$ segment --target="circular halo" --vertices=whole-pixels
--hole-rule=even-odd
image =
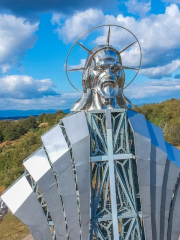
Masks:
[[[139,72],[141,66],[142,58],[142,52],[140,44],[137,38],[131,31],[124,27],[117,25],[99,25],[99,26],[92,28],[88,30],[81,35],[80,36],[73,44],[69,51],[69,52],[66,59],[66,75],[69,82],[73,88],[79,92],[83,93],[83,92],[76,88],[72,83],[69,78],[67,66],[68,66],[68,60],[71,52],[73,48],[78,41],[80,39],[86,34],[91,31],[98,28],[104,27],[108,26],[107,27],[115,26],[113,27],[118,27],[127,31],[135,38],[137,43],[138,43],[140,54],[140,60],[139,65],[137,69],[137,71],[134,77],[133,78],[123,89],[127,88],[134,80]]]

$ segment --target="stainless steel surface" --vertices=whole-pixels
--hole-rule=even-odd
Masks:
[[[167,192],[167,203],[168,205],[170,201],[170,204],[169,211],[165,211],[166,217],[168,213],[168,234],[167,239],[169,240],[173,240],[178,239],[178,238],[180,234],[180,227],[179,229],[180,221],[180,207],[179,209],[180,196],[180,150],[174,147],[168,143],[166,143],[168,158],[170,161],[168,181]],[[169,199],[170,197],[171,195],[171,199]],[[166,220],[165,223],[167,223]]]
[[[64,214],[61,198],[54,175],[53,171],[51,167],[44,149],[42,148],[41,148],[27,159],[24,163],[24,165],[26,169],[34,180],[35,180],[41,192],[49,210],[51,215],[51,218],[53,222],[56,234],[56,239],[59,240],[66,240],[67,238],[66,224]]]
[[[52,168],[56,176],[57,181],[62,200],[67,223],[68,238],[76,240],[80,239],[80,231],[79,212],[79,208],[77,202],[76,184],[74,174],[74,170],[71,157],[70,151],[61,128],[60,125],[58,125],[42,136],[43,143],[52,165]]]
[[[140,223],[140,200],[137,207],[138,190],[134,187],[137,183],[137,179],[135,180],[133,176],[137,174],[135,168],[136,162],[130,148],[130,128],[127,118],[125,109],[120,109],[113,112],[109,109],[104,112],[101,110],[92,112],[88,112],[88,121],[90,126],[91,142],[91,160],[97,157],[97,161],[91,163],[92,169],[92,196],[91,200],[92,204],[92,216],[91,239],[99,239],[106,240],[127,239],[138,240],[142,239]]]
[[[168,231],[168,235],[167,239],[170,240],[175,240],[179,238],[180,234],[180,209],[179,205],[180,201],[180,183],[179,179],[178,179],[174,194],[174,197],[172,202],[170,214],[169,219]]]
[[[69,149],[65,140],[62,132],[59,125],[57,125],[54,127],[49,131],[43,135],[41,137],[43,143],[47,152],[49,157],[52,164],[56,162],[59,158],[65,154]]]
[[[113,238],[115,239],[119,239],[118,218],[117,207],[117,203],[116,199],[117,199],[116,193],[116,189],[115,172],[114,164],[113,151],[113,137],[112,128],[111,113],[109,109],[107,109],[106,112],[106,122],[107,136],[108,154],[109,172],[110,189],[111,197],[112,218],[113,226]]]
[[[175,186],[180,173],[180,169],[170,160],[167,158],[165,167],[165,171],[164,176],[162,188],[161,206],[160,223],[160,229],[161,233],[160,236],[160,240],[168,240],[167,236],[168,228],[168,223],[170,211],[171,201],[172,199]]]
[[[140,45],[134,34],[125,28],[117,25],[102,25],[85,32],[75,42],[69,52],[66,62],[66,73],[69,80],[67,68],[69,56],[76,43],[88,53],[87,59],[84,67],[68,70],[72,71],[83,71],[82,76],[83,91],[81,99],[76,102],[71,109],[72,113],[63,119],[55,126],[42,136],[43,146],[37,151],[24,161],[25,174],[20,178],[2,195],[2,199],[16,216],[28,226],[35,240],[91,240],[95,239],[106,240],[177,240],[180,234],[180,150],[165,142],[162,130],[145,119],[144,115],[128,109],[133,105],[124,95],[123,91],[134,79],[137,75],[141,64],[142,54]],[[108,27],[106,44],[89,49],[82,45],[79,41],[83,36],[93,30],[103,27]],[[119,51],[110,44],[112,27],[118,27],[127,31],[134,36],[135,41]],[[129,67],[122,64],[121,54],[135,44],[138,44],[140,52],[140,62],[138,67]],[[136,71],[134,78],[125,87],[125,70],[132,70]]]
[[[2,198],[12,210],[29,228],[35,240],[64,239],[82,240],[93,239],[110,240],[120,238],[124,240],[142,240],[144,235],[146,240],[175,240],[180,232],[179,204],[180,198],[180,150],[165,142],[161,129],[144,119],[144,115],[125,109],[117,109],[95,110],[87,112],[81,111],[68,116],[57,125],[42,136],[44,146],[23,162],[26,169],[26,177],[19,186],[19,179],[3,194]],[[16,194],[17,201],[13,201]]]
[[[167,156],[167,152],[164,138],[163,134],[162,129],[153,124],[146,120],[149,131],[151,138],[152,145],[151,146],[151,170],[150,168],[151,176],[151,205],[152,221],[152,225],[153,239],[159,239],[161,230],[160,227],[160,219],[161,207],[162,201],[161,203],[162,189],[165,167]]]
[[[91,180],[90,171],[90,137],[86,117],[84,112],[79,112],[63,119],[62,121],[64,133],[67,137],[66,138],[69,143],[71,147],[72,155],[72,163],[75,166],[77,189],[79,197],[79,203],[81,230],[81,239],[89,239],[90,217],[90,178]]]
[[[151,139],[150,135],[144,115],[138,113],[130,110],[128,110],[127,113],[128,118],[132,127],[133,133],[134,131],[135,150],[135,154],[137,162],[137,166],[139,183],[140,197],[141,199],[142,213],[144,228],[146,240],[151,240],[153,239],[152,230],[152,224],[151,203],[151,174],[150,170],[151,164]]]
[[[23,176],[12,186],[2,195],[2,199],[6,202],[8,206],[12,211],[23,223],[27,225],[34,239],[35,240],[53,240],[49,225],[46,217],[41,206],[41,205],[38,200],[35,193],[34,193],[25,177],[26,176]]]
[[[117,25],[103,25],[92,29],[88,31],[83,34],[76,40],[71,49],[67,57],[66,64],[66,71],[67,77],[70,83],[75,89],[79,91],[78,89],[73,86],[69,78],[68,74],[68,62],[69,56],[73,48],[76,43],[82,47],[88,54],[86,62],[84,67],[78,70],[83,70],[82,79],[83,90],[81,99],[76,102],[71,109],[71,111],[88,110],[108,108],[128,108],[132,107],[131,102],[125,97],[123,93],[123,89],[125,88],[134,80],[138,73],[141,65],[142,55],[140,44],[134,34],[125,28]],[[107,40],[106,44],[97,46],[90,50],[78,42],[85,34],[95,29],[107,26],[109,27],[108,31]],[[132,43],[120,51],[110,45],[110,27],[118,27],[123,29],[127,31],[132,34],[136,41]],[[121,53],[128,49],[137,42],[140,52],[140,62],[138,68],[123,66],[121,58]],[[124,87],[125,79],[125,74],[124,69],[137,71],[134,77],[126,87]],[[70,69],[69,71],[76,71],[79,69]]]

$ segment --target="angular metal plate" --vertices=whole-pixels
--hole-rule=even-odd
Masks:
[[[49,225],[48,224],[46,217],[44,214],[43,210],[35,194],[32,190],[25,176],[20,177],[18,181],[13,184],[2,196],[3,201],[4,201],[15,215],[23,222],[28,226],[33,236],[34,240],[41,240],[39,239],[46,240],[52,240],[52,237]]]

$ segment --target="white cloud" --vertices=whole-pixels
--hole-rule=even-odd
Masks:
[[[135,83],[130,86],[124,91],[125,95],[131,99],[146,99],[148,98],[152,101],[150,102],[154,102],[156,98],[159,99],[166,99],[174,97],[175,98],[180,98],[180,79],[166,79],[164,80],[154,80],[150,81],[150,80],[143,82],[139,83]]]
[[[81,59],[80,62],[80,64],[76,65],[68,65],[68,70],[73,69],[83,68],[85,65],[86,59]],[[65,65],[64,66],[65,68]]]
[[[13,109],[18,110],[39,109],[68,109],[80,98],[81,94],[76,92],[65,92],[67,93],[62,93],[58,96],[42,96],[42,97],[38,99],[38,103],[37,105],[37,100],[36,98],[28,99],[18,99],[10,98],[12,97],[6,98],[0,97],[0,110],[11,110]]]
[[[66,19],[65,23],[61,28],[57,28],[57,32],[59,36],[60,39],[61,37],[64,41],[65,42],[69,42],[71,41],[80,35],[85,31],[92,26],[95,26],[99,24],[104,17],[103,11],[95,9],[90,9],[83,12],[77,12],[71,17]],[[54,19],[58,19],[57,18],[55,14],[53,14],[52,20],[54,24],[55,22],[59,24],[59,21],[55,21]]]
[[[52,25],[56,25],[56,23],[59,27],[60,25],[60,21],[63,16],[62,14],[58,13],[54,13],[51,20]]]
[[[8,72],[8,69],[9,71],[11,67],[10,64],[4,64],[0,65],[1,70],[3,74],[4,74]]]
[[[38,30],[38,23],[31,23],[27,21],[23,18],[19,18],[12,15],[2,14],[0,14],[0,68],[2,69],[2,73],[4,73],[9,69],[11,64],[17,64],[20,56],[28,49],[32,48],[33,47],[35,43],[37,38],[34,33]]]
[[[173,63],[170,63],[164,66],[148,68],[146,69],[142,69],[141,68],[140,73],[150,78],[160,78],[164,77],[171,76],[171,73],[180,68],[180,60],[175,60],[173,61],[171,62]]]
[[[40,98],[44,96],[48,96],[59,95],[59,93],[58,93],[52,89],[53,85],[53,82],[49,79],[47,79],[37,80],[29,76],[19,75],[9,75],[11,76],[6,76],[2,78],[0,78],[0,86],[1,84],[0,93],[0,97],[3,98],[22,99],[26,99]]]
[[[49,79],[45,79],[37,80],[29,76],[17,75],[12,75],[0,78],[0,86],[1,84],[0,93],[0,110],[9,109],[17,109],[21,110],[34,109],[66,109],[71,107],[74,103],[76,101],[80,98],[81,94],[78,92],[58,92],[53,89],[53,82]]]
[[[143,54],[142,68],[153,68],[158,67],[157,76],[154,72],[153,77],[158,77],[159,75],[163,75],[164,68],[158,68],[170,64],[174,64],[175,60],[179,59],[180,53],[180,36],[179,32],[180,26],[180,11],[177,5],[173,4],[165,8],[166,9],[165,13],[156,15],[152,14],[150,16],[137,20],[133,17],[124,17],[121,13],[116,17],[112,15],[105,15],[101,10],[92,9],[82,12],[78,12],[71,17],[66,19],[63,25],[57,29],[60,38],[62,38],[65,42],[69,42],[73,41],[86,30],[97,25],[106,24],[116,24],[124,27],[132,31],[136,35],[140,42]],[[121,49],[131,43],[134,40],[130,34],[112,28],[111,31],[111,36],[110,43],[119,49]],[[132,66],[137,66],[139,61],[138,56],[138,46],[136,43],[130,50],[122,53],[123,65]],[[95,39],[94,44],[105,44],[107,36],[107,29],[105,29],[103,34],[99,37]]]
[[[134,14],[138,14],[142,17],[144,17],[148,11],[149,12],[151,9],[151,1],[143,1],[133,0],[129,0],[125,2],[126,7],[127,5],[128,11],[128,12]]]

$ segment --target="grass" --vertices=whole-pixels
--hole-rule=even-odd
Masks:
[[[29,234],[30,234],[29,230],[26,225],[25,225],[16,217],[10,213],[8,213],[3,219],[3,220],[0,224],[0,240],[22,240]]]
[[[1,196],[5,189],[5,187],[4,186],[0,186],[0,196]]]

